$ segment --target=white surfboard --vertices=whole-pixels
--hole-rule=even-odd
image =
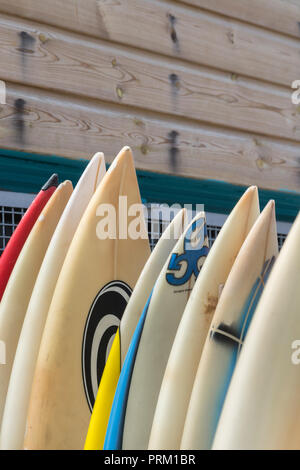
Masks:
[[[165,230],[157,243],[144,267],[135,287],[125,310],[105,367],[104,372],[99,387],[90,423],[85,445],[85,450],[95,450],[103,448],[104,440],[111,407],[121,369],[133,334],[139,319],[156,280],[171,251],[181,235],[184,228],[186,211],[183,208],[174,218]]]
[[[169,358],[156,407],[149,444],[149,449],[179,449],[187,410],[202,350],[215,309],[217,305],[220,286],[224,285],[237,255],[243,243],[259,214],[259,205],[257,187],[249,187],[234,208],[224,224],[209,253],[197,280],[183,314],[176,335]]]
[[[122,344],[121,353],[121,362],[123,365],[133,333],[136,327],[141,313],[147,301],[155,282],[159,275],[169,255],[181,236],[187,224],[186,214],[186,210],[182,209],[175,217],[163,233],[145,266],[137,283],[120,324],[120,335]]]
[[[267,283],[251,325],[228,392],[213,445],[213,449],[263,449],[286,450],[300,449],[300,403],[299,399],[300,387],[300,248],[300,213],[297,218],[283,246]]]
[[[1,422],[11,370],[22,326],[34,284],[47,248],[61,215],[72,192],[72,183],[66,180],[64,183],[60,184],[47,203],[32,229],[22,249],[9,280],[0,305],[0,341],[4,343],[6,348],[6,364],[0,364],[0,420]]]
[[[25,448],[34,449],[83,449],[92,409],[108,353],[131,292],[150,253],[149,243],[143,213],[137,217],[126,210],[131,211],[141,210],[141,200],[132,155],[129,147],[125,147],[114,160],[92,198],[79,224],[68,252],[56,286],[45,326],[35,372],[29,407],[25,440]],[[140,229],[137,239],[128,235],[137,218]],[[124,222],[128,224],[128,230],[124,232]],[[125,201],[127,208],[121,206]]]
[[[92,159],[77,184],[60,219],[50,243],[35,283],[22,328],[11,373],[3,417],[0,439],[0,449],[23,449],[27,413],[35,366],[39,350],[41,339],[47,316],[57,280],[67,252],[77,227],[88,203],[105,173],[104,155],[98,152]]]
[[[169,355],[180,320],[195,283],[196,279],[208,253],[208,239],[204,212],[200,212],[193,220],[177,243],[162,270],[155,284],[143,327],[131,377],[127,403],[122,440],[122,449],[147,449],[155,408],[165,369]]]
[[[209,330],[198,367],[185,422],[181,445],[181,449],[210,449],[212,444],[217,425],[231,378],[245,339],[249,325],[255,312],[256,306],[278,253],[278,248],[274,201],[270,201],[254,224],[239,252],[223,289],[214,315]]]

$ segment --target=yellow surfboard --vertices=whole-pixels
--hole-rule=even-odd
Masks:
[[[140,276],[121,320],[120,326],[117,332],[103,373],[93,411],[85,444],[85,450],[98,450],[103,448],[104,440],[111,407],[121,369],[133,334],[141,314],[155,282],[171,251],[181,235],[184,228],[186,211],[183,208],[175,217],[163,233],[151,254]]]
[[[57,283],[44,330],[33,383],[27,421],[27,429],[25,439],[25,448],[34,449],[83,449],[92,409],[106,360],[121,317],[128,302],[131,292],[150,253],[149,243],[143,216],[139,218],[140,237],[127,236],[137,219],[135,212],[142,205],[131,150],[126,146],[115,159],[93,196],[82,218],[71,244]],[[128,212],[125,211],[124,203],[127,203]],[[127,221],[128,231],[123,231]]]
[[[47,248],[61,215],[72,192],[72,184],[68,181],[64,181],[56,190],[51,197],[37,220],[24,245],[12,272],[1,302],[0,309],[0,339],[6,346],[6,365],[0,365],[0,420],[1,422],[11,370],[25,314],[36,279]]]

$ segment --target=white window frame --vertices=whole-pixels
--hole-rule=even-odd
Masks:
[[[0,191],[0,206],[14,207],[19,208],[28,208],[31,203],[35,197],[37,195],[35,194],[21,193],[17,192],[7,191]]]
[[[206,213],[206,217],[207,225],[218,226],[223,226],[223,225],[226,220],[228,216],[228,214],[214,213],[208,212],[204,212]],[[277,231],[278,235],[287,235],[292,225],[292,223],[277,221]]]

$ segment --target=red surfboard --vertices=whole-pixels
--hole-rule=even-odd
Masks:
[[[45,205],[58,186],[58,175],[54,173],[42,188],[33,201],[22,218],[12,235],[7,245],[0,258],[0,301],[2,297],[11,273],[21,250],[33,226]]]

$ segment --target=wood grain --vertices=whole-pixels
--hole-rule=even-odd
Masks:
[[[153,0],[52,0],[50,9],[49,2],[37,0],[0,0],[0,11],[49,24],[127,45],[205,65],[219,69],[289,86],[298,77],[300,64],[299,41],[276,33],[202,10],[198,10],[173,2]],[[298,21],[298,15],[292,22]]]
[[[150,54],[130,52],[125,49],[94,40],[88,40],[70,33],[63,33],[53,28],[35,25],[30,22],[17,22],[2,16],[0,20],[0,63],[6,66],[1,69],[1,78],[8,81],[66,93],[71,93],[98,100],[126,105],[163,113],[190,118],[201,121],[268,135],[300,141],[300,116],[295,105],[291,101],[291,90],[222,72],[215,72],[204,67],[185,66],[178,60],[163,60]]]
[[[191,5],[196,7],[205,9],[260,26],[272,30],[299,38],[300,36],[300,2],[297,0],[177,0],[184,4]]]
[[[203,125],[176,118],[165,119],[158,115],[127,110],[120,106],[112,105],[108,107],[102,103],[101,106],[76,98],[65,97],[40,90],[8,84],[8,94],[7,105],[1,106],[0,117],[0,147],[38,153],[88,159],[97,151],[103,151],[109,163],[123,145],[128,145],[132,147],[137,168],[157,172],[187,176],[194,178],[222,180],[239,184],[257,184],[262,188],[277,189],[300,190],[300,150],[298,145],[239,132],[229,132],[224,129]]]

